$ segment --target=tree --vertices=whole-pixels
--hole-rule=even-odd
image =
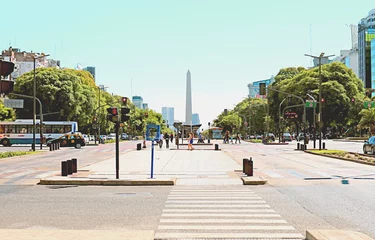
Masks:
[[[370,133],[373,133],[374,129],[375,121],[375,109],[371,108],[369,109],[362,109],[359,114],[360,115],[362,116],[360,120],[359,125],[362,128],[366,127],[370,128]]]
[[[16,119],[15,110],[12,108],[6,108],[4,105],[3,101],[0,101],[0,121],[14,121]]]

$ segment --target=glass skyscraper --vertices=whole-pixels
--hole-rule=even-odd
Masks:
[[[367,17],[362,19],[358,25],[358,43],[359,55],[358,59],[359,63],[359,78],[363,81],[365,88],[372,88],[373,82],[372,84],[371,69],[372,66],[371,61],[371,42],[375,37],[375,9],[372,9],[369,13]]]
[[[253,83],[248,84],[249,95],[247,96],[250,98],[266,98],[266,96],[261,96],[259,90],[259,84],[261,83],[265,83],[267,88],[270,84],[274,82],[274,78],[273,76],[269,79],[267,79],[253,82]]]
[[[173,127],[174,119],[174,108],[172,107],[162,107],[162,117],[165,122],[165,124],[167,124],[170,126],[168,127]]]
[[[198,113],[194,113],[193,115],[192,113],[192,125],[195,125],[200,124],[200,120],[199,115]]]
[[[132,99],[133,104],[138,108],[141,109],[143,108],[143,98],[140,96],[133,96]]]

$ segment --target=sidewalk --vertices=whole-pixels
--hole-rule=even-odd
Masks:
[[[243,169],[241,165],[221,151],[216,151],[206,146],[193,146],[195,147],[208,150],[193,151],[183,150],[185,146],[180,146],[180,151],[172,150],[177,148],[175,145],[170,146],[171,149],[161,148],[155,145],[154,154],[154,162],[153,177],[151,180],[151,148],[148,143],[148,148],[137,151],[133,150],[120,156],[119,161],[119,180],[116,179],[115,159],[110,159],[78,169],[78,172],[67,177],[57,176],[50,178],[41,180],[40,184],[69,184],[96,185],[195,185],[242,185],[243,181],[241,180],[242,172],[234,171]]]

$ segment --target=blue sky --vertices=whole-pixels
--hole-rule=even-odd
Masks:
[[[241,0],[222,1],[218,0],[139,0],[135,1],[119,0],[96,1],[80,0],[67,0],[57,3],[48,0],[19,0],[2,2],[2,26],[0,45],[2,49],[6,49],[11,45],[26,51],[50,53],[52,58],[60,60],[63,66],[73,68],[79,63],[84,66],[96,66],[97,84],[102,84],[108,87],[108,91],[124,96],[141,95],[150,108],[161,112],[161,106],[175,107],[175,119],[185,120],[185,85],[186,73],[189,68],[192,74],[193,112],[199,114],[204,127],[226,108],[230,109],[248,94],[247,84],[276,74],[280,68],[292,66],[310,66],[312,60],[304,56],[305,53],[317,55],[321,52],[339,55],[340,49],[349,49],[351,45],[350,28],[345,24],[357,24],[375,5],[374,1],[365,0],[349,5],[342,1],[334,0],[327,1],[275,0],[265,0],[261,1]]]

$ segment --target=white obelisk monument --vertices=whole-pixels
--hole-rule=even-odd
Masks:
[[[186,106],[185,125],[192,125],[192,102],[191,85],[191,74],[189,70],[187,71],[186,86]]]

